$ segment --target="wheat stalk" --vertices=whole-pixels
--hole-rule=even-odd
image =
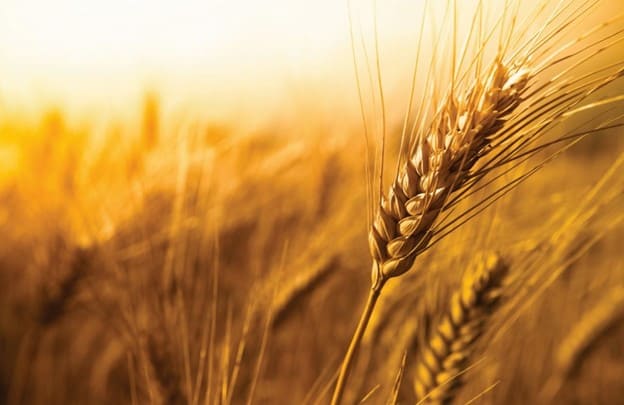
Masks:
[[[448,309],[436,326],[421,351],[416,367],[416,376],[414,387],[419,403],[448,403],[461,383],[459,376],[466,364],[476,341],[484,331],[485,323],[499,301],[502,280],[508,268],[500,256],[490,253],[477,258],[462,279],[461,286],[451,297]]]
[[[544,386],[540,395],[544,402],[553,402],[555,397],[571,374],[577,369],[587,355],[593,343],[602,336],[609,327],[624,320],[624,286],[618,285],[603,297],[593,308],[583,315],[561,342],[554,356],[554,372]]]
[[[593,342],[611,325],[617,322],[624,317],[624,286],[616,286],[600,300],[598,304],[584,315],[565,338],[556,353],[555,366],[560,375],[569,375],[574,369]]]

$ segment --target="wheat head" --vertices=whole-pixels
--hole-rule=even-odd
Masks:
[[[498,58],[484,79],[474,82],[464,94],[448,96],[426,135],[418,138],[408,153],[400,170],[386,197],[382,196],[369,233],[369,245],[373,261],[373,284],[383,284],[387,279],[401,275],[410,269],[416,257],[427,245],[432,235],[432,225],[442,210],[450,194],[462,188],[468,178],[471,169],[503,126],[506,119],[519,105],[530,77],[530,70],[523,64],[509,64]]]
[[[415,367],[415,378],[414,387],[416,395],[420,402],[435,403],[447,403],[461,383],[459,376],[469,357],[475,342],[484,331],[485,323],[499,301],[502,280],[508,267],[498,254],[490,253],[478,257],[464,276],[459,288],[451,297],[448,310],[436,325],[421,351]]]

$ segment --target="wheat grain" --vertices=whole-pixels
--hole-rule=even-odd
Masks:
[[[469,358],[475,342],[484,331],[484,325],[496,305],[501,294],[501,282],[508,268],[499,255],[491,253],[478,257],[464,276],[459,289],[451,297],[448,310],[434,328],[433,332],[420,352],[419,359],[415,367],[416,373],[414,388],[419,402],[438,403],[447,403],[461,383],[459,375]]]

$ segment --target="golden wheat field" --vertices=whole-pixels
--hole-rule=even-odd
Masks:
[[[624,3],[604,0],[445,0],[193,1],[145,0],[75,1],[3,0],[0,4],[0,404],[624,404]]]

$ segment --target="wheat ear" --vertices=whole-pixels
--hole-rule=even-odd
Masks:
[[[463,278],[460,287],[451,297],[448,310],[434,328],[428,339],[421,349],[419,359],[415,367],[416,374],[414,388],[419,403],[443,404],[450,402],[461,383],[460,375],[468,360],[476,340],[483,334],[485,323],[499,301],[502,280],[507,271],[508,267],[498,255],[490,253],[477,258]]]
[[[418,254],[425,248],[432,235],[431,229],[450,194],[462,188],[468,178],[470,171],[501,128],[508,117],[522,101],[521,96],[528,83],[529,70],[520,64],[507,65],[499,57],[484,80],[475,82],[462,97],[447,97],[444,106],[435,118],[427,135],[417,138],[390,189],[387,197],[382,198],[369,233],[369,247],[374,260],[373,273],[373,285],[383,284],[388,278],[399,276],[409,270]]]
[[[423,251],[432,236],[431,228],[451,193],[460,190],[465,184],[470,171],[503,126],[505,121],[520,103],[530,77],[529,69],[521,64],[504,63],[502,57],[498,57],[484,77],[474,82],[463,94],[451,93],[434,119],[427,135],[416,138],[409,149],[403,165],[390,189],[387,197],[382,197],[369,233],[369,245],[373,259],[372,286],[366,306],[347,351],[334,393],[332,404],[340,403],[353,358],[357,350],[381,290],[387,280],[405,273],[412,265],[417,255]]]

